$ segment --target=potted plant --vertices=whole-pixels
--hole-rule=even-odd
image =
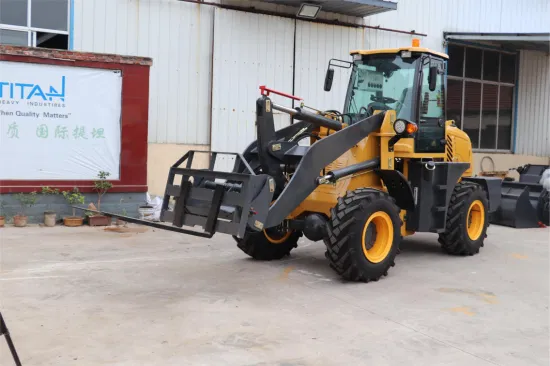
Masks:
[[[27,194],[23,193],[19,193],[15,195],[15,199],[20,203],[20,209],[18,213],[14,217],[14,227],[23,227],[27,226],[28,218],[26,215],[26,209],[31,207],[35,205],[37,201],[37,193],[38,192],[34,191]]]
[[[109,172],[100,171],[98,174],[98,180],[94,181],[94,191],[96,191],[98,195],[97,207],[97,211],[101,211],[101,200],[107,191],[113,187],[112,183],[107,180],[107,179],[110,174]],[[107,226],[111,224],[111,218],[100,214],[94,214],[88,217],[88,222],[90,226]]]
[[[44,213],[44,225],[48,227],[52,227],[55,226],[56,222],[56,212],[50,210],[46,210]],[[42,187],[42,189],[41,193],[45,196],[52,196],[57,195],[60,193],[59,189],[53,189],[49,187]],[[51,203],[48,203],[47,206],[51,206]]]
[[[0,200],[0,228],[5,226],[5,218],[3,208],[4,210],[4,201],[2,200]]]
[[[69,205],[84,204],[85,198],[79,191],[75,186],[72,191],[62,191],[63,196]],[[65,226],[74,227],[83,225],[83,217],[76,216],[76,210],[73,206],[72,211],[72,216],[68,217],[64,217],[63,220]]]

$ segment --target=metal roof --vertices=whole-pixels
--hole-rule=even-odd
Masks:
[[[498,45],[504,48],[513,49],[517,50],[522,49],[542,51],[548,53],[550,52],[550,33],[480,33],[458,32],[443,33],[446,40],[478,41],[487,42]]]
[[[397,2],[384,0],[314,0],[310,1],[286,0],[265,0],[266,2],[296,7],[299,8],[304,3],[322,5],[321,12],[329,12],[358,17],[362,17],[397,9]]]

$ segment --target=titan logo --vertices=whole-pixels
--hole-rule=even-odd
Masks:
[[[65,101],[65,92],[66,76],[61,76],[61,88],[56,88],[50,84],[49,88],[38,84],[23,83],[0,81],[0,99],[9,99],[32,100],[52,101],[56,98]],[[58,89],[62,91],[58,93]]]

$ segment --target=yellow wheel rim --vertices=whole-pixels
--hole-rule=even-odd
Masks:
[[[481,235],[484,227],[485,219],[485,212],[483,204],[480,200],[475,200],[470,206],[468,210],[467,219],[467,231],[468,235],[471,240],[477,240]]]
[[[277,232],[276,235],[270,236],[270,234],[268,234],[266,230],[263,230],[265,236],[268,240],[270,242],[273,244],[279,244],[283,243],[292,235],[293,231],[289,231],[282,233]],[[282,236],[280,235],[283,234]]]
[[[386,212],[378,211],[371,215],[365,224],[362,235],[362,246],[365,257],[372,263],[380,263],[386,258],[391,249],[393,242],[394,230],[391,218]],[[368,230],[371,224],[372,229]],[[370,230],[371,235],[367,235]],[[371,231],[373,228],[375,232]]]
[[[268,241],[273,244],[281,244],[285,242],[291,236],[294,231],[295,230],[289,230],[283,233],[284,232],[277,231],[271,234],[271,237],[265,229],[264,228],[263,232]],[[275,203],[275,200],[271,202],[270,206]]]

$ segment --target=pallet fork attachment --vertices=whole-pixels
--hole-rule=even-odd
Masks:
[[[80,207],[74,208],[118,218],[134,223],[207,238],[211,238],[216,232],[220,232],[242,238],[246,231],[260,231],[264,228],[275,187],[274,179],[264,174],[255,174],[249,164],[241,154],[191,150],[182,157],[170,168],[161,212],[160,221],[171,223],[172,225],[133,218],[107,212],[99,212]],[[241,173],[214,171],[216,161],[219,155],[230,155],[235,156],[235,166],[246,166],[247,173]],[[192,169],[193,160],[196,153],[207,153],[211,155],[208,169]],[[202,227],[203,231],[187,229],[182,226],[193,227],[198,226]],[[175,201],[174,209],[169,208],[171,200]]]

